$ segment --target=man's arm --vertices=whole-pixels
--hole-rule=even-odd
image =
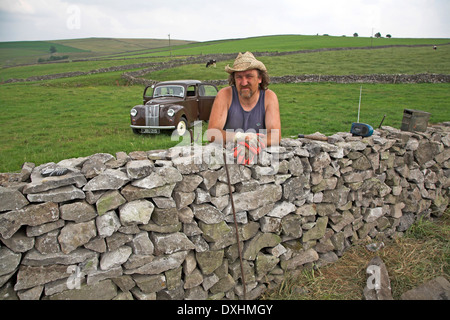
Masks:
[[[209,120],[208,128],[207,133],[207,138],[209,142],[223,143],[227,141],[232,141],[234,138],[234,133],[226,132],[223,128],[225,125],[227,119],[228,109],[231,104],[232,96],[232,87],[225,87],[219,91],[217,95],[213,104]]]
[[[266,98],[265,105],[266,103],[265,118],[265,122],[267,131],[266,140],[266,146],[273,145],[279,145],[281,138],[281,125],[278,99],[276,95],[272,90],[268,89],[266,92]]]

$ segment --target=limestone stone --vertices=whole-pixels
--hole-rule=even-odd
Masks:
[[[305,196],[309,190],[308,191],[309,183],[307,177],[303,175],[303,176],[296,177],[290,178],[283,184],[283,193],[282,193],[284,200],[285,198],[288,202],[292,202],[299,198],[301,198]]]
[[[91,285],[81,285],[80,289],[74,290],[67,290],[57,294],[50,296],[50,300],[110,300],[114,298],[117,294],[117,288],[115,284],[110,279],[106,279],[108,280],[101,281]]]
[[[68,266],[62,265],[36,266],[25,266],[21,265],[19,269],[17,276],[17,281],[14,287],[15,291],[27,289],[40,285],[61,279],[66,278],[71,274],[68,271]]]
[[[85,195],[83,191],[77,188],[73,185],[69,185],[71,186],[66,186],[55,189],[53,189],[39,193],[28,194],[27,197],[30,202],[54,202],[58,203],[72,200],[81,199],[85,199]]]
[[[312,262],[316,261],[320,258],[319,257],[318,253],[313,249],[311,248],[294,255],[291,259],[284,261],[283,260],[281,265],[283,269],[287,270],[294,269],[301,265]]]
[[[173,196],[174,199],[177,207],[179,209],[186,207],[192,203],[193,203],[194,200],[196,196],[194,192],[188,192],[174,191]]]
[[[292,214],[289,214],[283,218],[281,222],[283,233],[284,234],[291,237],[300,238],[302,235],[302,221],[303,221],[301,216]]]
[[[84,192],[85,191],[110,190],[119,189],[129,181],[127,174],[118,169],[108,169],[103,172],[97,176],[91,179],[83,188]]]
[[[367,212],[364,216],[364,220],[367,222],[372,222],[384,215],[384,212],[382,207],[378,207],[374,208],[368,208]]]
[[[219,174],[221,174],[221,172],[214,170],[208,170],[200,172],[199,171],[199,175],[203,177],[203,180],[201,184],[206,190],[208,190],[213,186],[216,184]]]
[[[126,202],[125,198],[116,190],[111,190],[106,192],[96,201],[97,215],[102,215],[107,212],[111,210],[114,210]]]
[[[109,211],[104,214],[96,218],[96,226],[98,231],[98,235],[103,238],[108,237],[110,236],[120,228],[121,224],[119,219],[115,211]]]
[[[331,226],[334,231],[337,232],[341,231],[343,228],[354,221],[354,217],[351,213],[350,211],[346,210],[338,218],[334,217],[332,217],[333,221],[333,223],[330,223]]]
[[[20,191],[14,188],[7,188],[0,186],[0,212],[5,211],[21,209],[29,203],[27,199],[23,195]]]
[[[57,204],[52,202],[48,202],[46,203],[33,205],[29,205],[21,209],[8,212],[0,215],[0,233],[3,238],[7,239],[11,237],[22,225],[34,226],[38,226],[46,223],[55,221],[59,219],[59,209]]]
[[[56,229],[58,229],[64,226],[65,222],[65,221],[61,219],[55,220],[57,221],[41,224],[43,225],[33,226],[27,226],[26,229],[26,233],[28,237],[31,237],[38,236]]]
[[[370,275],[367,280],[366,285],[363,291],[364,296],[366,300],[393,300],[391,290],[390,281],[387,269],[384,263],[380,257],[376,256],[369,262],[366,272]]]
[[[166,288],[166,277],[162,274],[158,275],[133,275],[133,279],[136,284],[143,293],[150,293],[157,292]]]
[[[317,211],[316,210],[316,205],[314,204],[306,204],[296,209],[296,214],[307,217],[308,216],[312,216],[316,215]]]
[[[119,208],[120,216],[120,221],[122,225],[146,224],[148,223],[154,210],[154,204],[147,200],[134,200],[123,205]]]
[[[224,292],[224,293],[229,291],[234,287],[236,283],[232,276],[229,274],[226,275],[226,276],[220,279],[219,280],[219,281],[210,288],[210,292],[213,294],[218,294],[216,293]]]
[[[262,232],[270,232],[278,234],[281,232],[281,218],[279,218],[268,216],[263,216],[259,221],[260,223],[260,227]]]
[[[196,218],[207,224],[212,224],[222,222],[225,216],[223,213],[213,206],[208,204],[203,204],[197,205],[193,204],[192,207],[193,213]]]
[[[55,264],[66,265],[70,265],[77,264],[97,256],[95,252],[88,250],[84,248],[78,248],[68,254],[61,252],[42,254],[38,251],[33,249],[27,252],[24,257],[22,263],[23,265],[34,266],[43,266]]]
[[[255,265],[256,271],[258,278],[260,278],[268,273],[273,269],[275,268],[278,263],[280,259],[272,255],[262,254],[264,253],[259,252],[256,258],[256,261]]]
[[[112,269],[121,265],[127,261],[132,252],[132,251],[131,247],[127,246],[123,246],[113,251],[109,251],[102,254],[100,261],[100,269],[103,270],[107,270]]]
[[[323,152],[314,157],[313,156],[310,160],[310,163],[313,171],[319,171],[323,169],[331,163],[331,159],[327,152]]]
[[[182,175],[178,170],[173,167],[155,167],[153,172],[148,176],[142,179],[134,180],[131,184],[137,187],[147,189],[152,189],[157,187],[161,187],[168,184],[173,184],[182,181]]]
[[[129,244],[133,250],[133,253],[137,255],[150,255],[154,253],[154,246],[149,237],[148,232],[144,231],[143,231],[135,235],[135,236],[130,244]]]
[[[1,247],[0,250],[0,276],[2,276],[10,273],[14,271],[19,265],[22,256],[20,253],[16,253],[9,249],[5,247]]]
[[[411,289],[402,294],[400,298],[402,300],[450,300],[450,285],[449,281],[442,276],[439,276],[418,286],[418,287]]]
[[[233,198],[236,212],[253,210],[267,205],[275,202],[281,199],[282,193],[282,187],[272,184],[267,184],[262,186],[257,190],[233,195]]]
[[[74,185],[78,188],[83,187],[86,183],[86,179],[83,174],[77,171],[71,172],[61,176],[56,176],[44,177],[38,172],[46,166],[41,166],[36,168],[33,171],[31,178],[32,182],[26,185],[23,190],[23,194],[39,193],[53,189],[55,189],[66,186]]]
[[[134,160],[127,162],[126,166],[126,170],[129,178],[133,180],[143,178],[149,175],[152,171],[154,167],[154,166],[153,162],[147,159],[143,160]]]
[[[203,276],[200,270],[199,269],[195,269],[193,272],[188,275],[185,276],[184,290],[185,289],[189,289],[193,288],[202,284],[203,280]]]
[[[275,204],[274,208],[270,211],[267,215],[271,217],[282,218],[290,213],[295,211],[296,210],[296,206],[294,204],[284,201],[283,202]]]
[[[191,175],[184,175],[183,174],[182,179],[178,184],[177,182],[176,191],[187,192],[192,192],[202,183],[204,179],[202,176],[195,174]]]
[[[328,217],[319,217],[317,220],[316,225],[311,229],[303,233],[302,240],[303,242],[307,242],[311,240],[317,240],[321,238],[325,235],[326,228],[328,221]]]
[[[197,262],[199,267],[204,275],[209,275],[222,265],[224,254],[224,250],[216,250],[218,251],[213,251],[197,252],[196,255]]]
[[[149,189],[137,187],[130,184],[128,184],[121,190],[121,194],[125,197],[127,201],[131,202],[131,201],[145,198],[162,197],[171,197],[172,192],[175,186],[175,182],[171,184],[165,184],[161,186]]]
[[[15,233],[12,237],[8,239],[4,239],[0,237],[1,242],[4,244],[13,251],[17,253],[21,253],[26,252],[31,249],[32,249],[35,244],[35,238],[31,237],[27,237],[25,230],[21,229],[19,231]]]
[[[65,220],[68,220],[76,222],[85,222],[95,218],[97,214],[94,207],[83,200],[79,201],[67,204],[60,205],[60,217]]]
[[[152,214],[152,221],[156,223],[157,225],[162,226],[166,226],[175,225],[179,223],[177,208],[173,207],[174,208],[163,209],[159,208],[155,208]]]
[[[433,159],[436,155],[440,153],[440,147],[439,143],[436,142],[423,139],[424,140],[420,140],[418,148],[414,152],[414,157],[417,162],[419,165],[423,165],[427,162]]]
[[[249,180],[251,176],[251,169],[245,166],[244,166],[237,164],[229,164],[228,167],[230,178],[230,184],[234,185],[235,184],[244,181]],[[218,180],[224,183],[227,183],[228,179],[226,173],[226,171],[223,167],[219,172]]]
[[[36,239],[34,242],[34,238],[31,238],[35,247],[40,253],[44,254],[55,253],[60,252],[60,246],[57,238],[59,234],[59,230],[54,230],[52,231],[47,233],[43,235],[36,237]]]
[[[189,251],[181,251],[168,255],[156,256],[152,261],[140,267],[133,269],[129,269],[124,271],[125,274],[159,274],[168,270],[175,269],[179,267],[184,261]]]
[[[69,223],[64,226],[61,230],[58,240],[60,244],[62,252],[67,254],[71,252],[77,248],[89,242],[89,240],[96,236],[97,232],[95,221],[91,220],[92,221],[77,223]]]
[[[84,162],[82,167],[81,172],[87,179],[90,179],[97,176],[107,169],[106,165],[105,164],[103,160],[91,158]]]
[[[171,254],[179,251],[183,251],[193,249],[195,249],[195,245],[188,239],[186,235],[180,232],[175,232],[177,233],[165,234],[152,233],[150,237],[154,245],[155,250],[155,254],[159,255],[160,254]]]
[[[243,252],[243,258],[249,260],[255,260],[258,253],[262,248],[270,247],[274,247],[281,242],[281,238],[277,235],[273,233],[258,233],[255,237],[247,242],[244,247]]]

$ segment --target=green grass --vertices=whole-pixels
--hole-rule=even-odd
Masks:
[[[171,138],[169,133],[158,135],[140,136],[134,135],[129,127],[129,111],[133,106],[141,103],[142,86],[124,86],[124,82],[120,78],[120,72],[33,83],[5,84],[0,86],[0,124],[0,135],[2,142],[0,149],[0,172],[18,171],[23,163],[27,161],[39,164],[58,161],[68,158],[86,156],[100,152],[115,153],[121,151],[126,152],[167,148],[176,144]],[[277,94],[279,98],[283,137],[319,132],[329,135],[338,132],[350,130],[351,123],[356,121],[359,96],[359,84],[346,85],[329,83],[321,84],[279,84],[270,86]],[[385,125],[400,127],[404,108],[417,109],[432,113],[430,122],[439,122],[448,120],[450,105],[450,84],[382,85],[364,84],[360,121],[376,127],[386,113]]]
[[[201,42],[195,42],[180,40],[172,40],[169,48],[167,39],[126,39],[94,38],[48,41],[0,42],[0,65],[10,65],[36,62],[38,58],[45,58],[51,45],[56,47],[58,53],[69,54],[69,59],[90,58],[88,57],[105,58],[117,57],[126,58],[151,58],[157,56],[186,56],[206,54],[235,53],[240,51],[265,52],[281,52],[325,48],[352,47],[372,47],[390,45],[436,45],[449,43],[450,39],[391,38],[393,39],[381,38],[329,36],[289,35],[278,35],[274,36],[265,36],[237,39]]]
[[[88,38],[84,39],[57,40],[53,41],[27,41],[5,42],[0,42],[0,65],[6,65],[10,66],[20,64],[25,64],[36,63],[39,58],[48,58],[50,54],[49,50],[51,46],[55,47],[58,54],[69,55],[69,59],[82,59],[120,54],[131,55],[142,52],[144,50],[151,50],[157,48],[161,48],[168,47],[168,40],[156,39],[126,39],[104,38]],[[171,41],[173,46],[181,45],[191,43],[193,41],[176,40]]]
[[[305,134],[313,133],[318,131],[324,134],[329,135],[339,132],[349,131],[352,123],[357,121],[357,113],[358,109],[360,84],[311,83],[307,84],[283,84],[271,85],[270,88],[276,92],[279,100],[282,131],[283,137],[295,136],[300,133]],[[450,116],[450,84],[363,84],[360,118],[360,122],[367,123],[376,129],[385,114],[384,125],[400,128],[404,109],[417,109],[431,113],[430,122],[435,123],[448,121]]]
[[[234,39],[197,43],[187,46],[183,46],[172,48],[172,55],[194,55],[207,54],[232,53],[249,51],[254,52],[281,52],[325,48],[352,47],[364,47],[392,45],[407,45],[428,44],[431,46],[437,44],[442,44],[450,42],[450,39],[424,39],[402,38],[393,38],[389,39],[385,38],[353,37],[329,36],[291,35],[278,35],[274,36],[264,36],[239,39]],[[170,55],[169,51],[167,47],[165,53],[160,49],[156,52],[149,51],[148,55]]]
[[[0,86],[0,103],[2,111],[0,115],[0,136],[2,140],[0,147],[0,172],[19,171],[23,162],[28,161],[38,164],[49,162],[56,162],[68,158],[86,156],[100,152],[105,152],[113,154],[119,151],[129,152],[139,150],[165,149],[177,143],[171,141],[169,134],[146,136],[140,136],[134,135],[129,127],[129,110],[135,105],[141,103],[139,98],[142,93],[142,88],[137,86],[130,87],[94,86],[86,86],[77,88],[60,86],[24,85]],[[26,95],[18,94],[26,91]]]
[[[143,85],[128,86],[119,71],[52,80],[0,85],[0,139],[0,172],[18,171],[25,161],[39,164],[104,152],[112,153],[167,148],[178,143],[170,140],[170,134],[140,136],[134,135],[129,127],[129,111],[133,106],[141,103]],[[449,73],[450,67],[448,60],[450,46],[441,46],[435,51],[427,47],[321,52],[269,57],[260,57],[268,67],[271,76],[299,74],[330,74],[415,73],[430,72]],[[273,84],[269,87],[275,91],[279,98],[283,137],[319,132],[329,135],[343,131],[350,131],[351,123],[356,121],[360,84],[306,83],[302,84]],[[449,84],[363,84],[363,90],[360,121],[377,127],[385,113],[384,125],[400,128],[404,108],[424,110],[431,113],[430,123],[449,121],[450,99]],[[172,59],[183,50],[200,53],[233,52],[248,50],[288,51],[313,48],[367,45],[368,38],[308,36],[291,35],[215,41],[174,46]],[[128,40],[120,39],[110,43],[110,49],[121,58],[113,61],[110,55],[102,60],[14,67],[0,70],[0,80],[73,71],[86,71],[112,66],[143,62],[167,61],[171,58],[156,58],[144,57],[151,49],[123,52],[123,46]],[[195,78],[200,80],[227,79],[224,66],[234,61],[218,61],[218,67],[205,69],[204,64],[187,65],[152,73],[148,77],[158,80]],[[444,43],[450,39],[373,39],[374,45],[395,44]],[[95,51],[95,39],[87,42],[76,39],[59,43],[81,49]],[[139,41],[133,41],[133,47],[140,46]],[[142,47],[151,46],[150,42],[145,42]],[[43,50],[48,44],[40,44]],[[152,50],[164,50],[163,46]],[[93,57],[99,52],[91,52]]]
[[[450,66],[448,59],[450,52],[450,46],[443,46],[435,51],[428,47],[416,47],[410,48],[400,47],[372,50],[355,50],[320,52],[316,52],[259,58],[267,67],[271,76],[311,74],[332,74],[337,75],[360,74],[390,74],[439,73],[450,74]],[[167,60],[167,58],[136,58],[124,60],[111,60],[87,61],[67,63],[39,64],[27,66],[13,67],[0,70],[0,80],[6,80],[12,78],[26,78],[33,76],[75,71],[80,71],[84,72],[114,66],[129,65],[137,63],[158,62]],[[175,68],[162,70],[150,73],[144,78],[162,80],[170,80],[182,78],[189,78],[207,80],[224,79],[227,75],[224,71],[225,66],[233,63],[233,59],[224,61],[218,61],[216,68],[205,68],[205,64],[189,64]]]
[[[448,62],[450,54],[450,46],[443,46],[435,51],[429,47],[394,47],[385,49],[369,50],[354,50],[338,51],[316,52],[259,58],[268,68],[270,76],[313,74],[329,74],[338,75],[361,74],[406,74],[429,73],[441,73],[446,74],[450,73],[450,66]],[[224,61],[217,61],[217,68],[205,68],[205,64],[198,64],[184,65],[179,67],[157,71],[145,75],[146,79],[173,80],[181,77],[208,80],[224,79],[227,75],[224,71],[225,65],[233,65],[233,59]]]

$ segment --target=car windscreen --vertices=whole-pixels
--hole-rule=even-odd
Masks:
[[[159,86],[154,89],[153,96],[154,98],[159,97],[163,97],[167,96],[172,97],[184,97],[184,92],[185,90],[183,86],[173,85],[166,85],[162,86]]]

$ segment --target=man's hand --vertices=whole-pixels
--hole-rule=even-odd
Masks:
[[[238,132],[235,136],[234,140],[237,141],[237,145],[234,149],[234,156],[237,160],[237,164],[253,164],[255,156],[259,154],[261,150],[265,148],[265,144],[264,140],[265,136],[264,134],[254,133],[244,133]]]

